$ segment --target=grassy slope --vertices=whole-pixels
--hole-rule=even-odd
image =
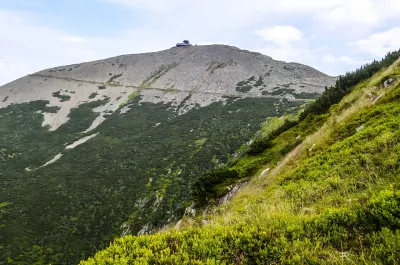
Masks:
[[[192,202],[190,186],[201,172],[211,169],[218,163],[226,161],[227,157],[245,143],[259,128],[260,123],[268,117],[281,115],[293,107],[296,112],[298,103],[267,99],[247,99],[239,100],[229,99],[227,104],[215,103],[203,108],[196,108],[178,117],[169,104],[137,103],[141,99],[137,97],[127,103],[132,109],[124,114],[114,113],[92,133],[100,133],[96,137],[72,150],[65,150],[65,143],[71,143],[85,136],[81,132],[88,128],[97,115],[91,109],[106,102],[101,101],[84,104],[71,112],[69,122],[52,132],[42,127],[43,116],[36,111],[56,111],[45,106],[49,102],[41,101],[12,105],[0,111],[0,264],[74,264],[94,254],[97,249],[105,248],[113,238],[120,236],[123,230],[129,229],[134,234],[147,225],[151,228],[162,226],[171,221],[177,221]],[[35,170],[61,152],[65,153],[61,160],[46,167]],[[214,159],[215,165],[209,162]]]
[[[377,87],[386,76],[396,76],[400,74],[400,60],[388,68],[380,72],[366,82],[360,84],[338,104],[333,106],[328,114],[319,119],[326,121],[318,130],[310,129],[306,133],[305,129],[315,127],[314,119],[307,119],[274,140],[278,142],[274,147],[280,150],[297,135],[301,135],[303,141],[282,159],[279,163],[269,155],[273,151],[269,150],[255,157],[247,157],[237,163],[234,167],[259,169],[249,186],[243,189],[232,201],[220,207],[210,215],[186,221],[186,227],[181,231],[172,230],[154,235],[138,236],[128,236],[112,243],[110,247],[97,253],[95,257],[80,264],[226,264],[305,263],[352,264],[356,263],[379,264],[396,264],[400,262],[400,191],[398,191],[400,163],[400,84],[385,89]],[[261,164],[272,170],[259,177]],[[209,220],[209,224],[201,227],[201,218]],[[375,103],[371,98],[381,96]]]

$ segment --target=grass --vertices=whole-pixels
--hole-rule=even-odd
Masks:
[[[144,80],[143,81],[139,87],[142,88],[150,88],[158,79],[166,74],[171,70],[179,65],[179,64],[175,62],[169,65],[161,65],[159,68],[159,69],[152,73]]]
[[[255,156],[244,156],[229,166],[243,176],[250,175],[252,182],[237,194],[232,201],[210,210],[204,215],[183,220],[179,230],[170,229],[165,232],[142,236],[129,236],[116,240],[107,248],[80,264],[368,264],[396,264],[400,262],[400,156],[400,87],[398,83],[384,90],[379,84],[389,76],[397,75],[398,60],[392,67],[382,71],[356,87],[326,114],[310,116],[272,140],[272,147]],[[370,98],[371,94],[377,96],[384,94],[377,102]],[[266,168],[271,169],[262,175],[258,174]]]
[[[140,96],[140,95],[142,88],[137,88],[137,90],[128,95],[128,97],[126,101],[121,103],[119,107],[123,107],[129,102],[133,100],[139,96]]]
[[[165,91],[165,92],[170,93],[178,93],[179,91],[179,90],[172,88],[174,87],[168,87],[170,88],[166,88]]]

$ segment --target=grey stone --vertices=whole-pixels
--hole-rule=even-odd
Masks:
[[[226,195],[218,200],[218,204],[220,205],[225,203],[231,200],[236,193],[242,188],[248,185],[249,182],[247,181],[248,182],[244,182],[234,185],[236,186],[231,187],[228,189],[229,191]]]
[[[388,88],[387,87],[395,82],[395,79],[394,78],[390,78],[384,82],[384,88]]]
[[[356,129],[357,132],[362,131],[360,130],[364,129],[364,125],[362,125]]]

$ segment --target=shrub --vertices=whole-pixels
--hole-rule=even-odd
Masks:
[[[222,195],[218,191],[218,184],[222,184],[227,180],[234,180],[239,178],[237,172],[226,167],[222,167],[212,171],[209,171],[201,175],[194,183],[192,188],[193,192],[194,200],[198,206],[202,206],[211,201],[211,199],[215,199]]]

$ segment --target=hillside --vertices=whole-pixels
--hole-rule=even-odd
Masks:
[[[389,54],[380,62],[375,62],[339,78],[336,86],[329,89],[314,103],[309,106],[297,122],[291,118],[273,131],[265,132],[247,149],[246,155],[228,162],[226,166],[202,175],[203,182],[198,184],[198,194],[206,197],[206,210],[195,217],[187,216],[175,227],[153,235],[127,236],[115,241],[107,248],[81,264],[398,264],[400,260],[400,197],[399,186],[400,86],[400,51]],[[228,202],[220,206],[211,207],[213,201],[212,197],[220,191],[218,185],[227,180],[232,174],[252,174],[251,182]]]
[[[156,231],[168,224],[178,222],[197,200],[197,187],[202,175],[241,155],[263,123],[266,131],[284,115],[296,116],[305,105],[321,95],[326,86],[334,85],[336,79],[305,65],[275,61],[267,56],[222,45],[176,48],[154,53],[121,56],[104,60],[48,69],[22,78],[0,87],[0,264],[75,264],[107,246],[113,239],[129,234],[144,234]],[[234,175],[227,183],[220,184],[218,195],[227,194],[226,186],[249,178],[250,174]],[[264,124],[267,118],[276,122]]]

